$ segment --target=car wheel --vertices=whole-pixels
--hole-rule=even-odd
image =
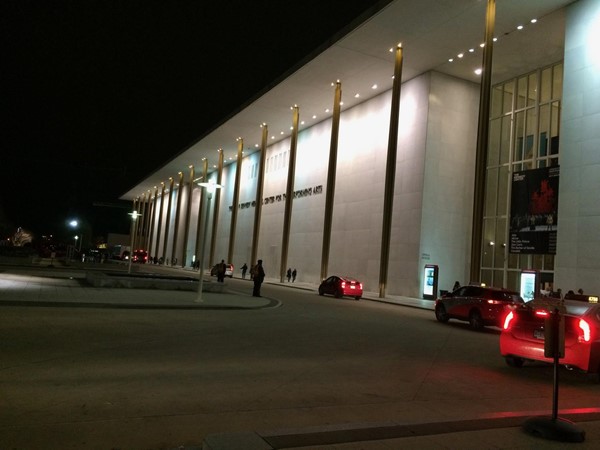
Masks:
[[[343,292],[341,290],[337,290],[335,293],[335,297],[338,298],[342,298],[343,296]]]
[[[481,330],[484,326],[483,320],[479,311],[478,310],[474,310],[470,313],[469,318],[469,323],[471,327],[475,330]]]
[[[514,368],[520,368],[523,366],[524,362],[523,358],[513,356],[506,356],[505,359],[507,365]]]
[[[323,288],[319,287],[318,292],[320,296],[323,296],[324,294]]]
[[[437,320],[442,323],[446,323],[449,321],[449,317],[447,313],[444,305],[440,304],[438,304],[435,308],[435,315]]]
[[[355,296],[355,298],[354,296],[355,300],[360,300],[361,297],[359,296]]]

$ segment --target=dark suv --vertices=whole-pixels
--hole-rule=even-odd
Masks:
[[[472,328],[478,330],[486,326],[495,326],[500,327],[502,321],[510,309],[524,302],[518,292],[500,288],[468,285],[459,288],[435,300],[435,314],[438,321],[445,323],[450,319],[467,320]]]

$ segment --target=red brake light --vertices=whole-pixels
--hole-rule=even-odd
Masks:
[[[535,310],[535,312],[534,314],[539,317],[544,317],[544,318],[549,316],[549,311],[545,310]]]
[[[510,311],[507,315],[505,319],[503,324],[503,328],[504,330],[508,330],[510,327],[512,320],[513,322],[514,316],[514,312],[512,311]]]
[[[590,342],[591,338],[591,330],[589,325],[584,319],[580,319],[579,322],[579,327],[581,334],[578,338],[579,342]]]
[[[341,288],[344,289],[345,287],[345,281],[342,281],[341,284]]]

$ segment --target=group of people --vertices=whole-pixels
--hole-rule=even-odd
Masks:
[[[297,275],[297,271],[295,267],[293,270],[290,268],[288,268],[286,274],[288,283],[289,282],[295,282]]]
[[[256,264],[250,268],[250,277],[253,282],[253,296],[257,297],[261,297],[260,290],[265,277],[265,273],[263,265],[263,261],[259,259]],[[222,260],[217,266],[217,282],[223,282],[225,277],[226,267],[224,260]],[[295,282],[297,275],[297,269],[288,268],[287,273],[286,272],[288,282]],[[241,267],[242,279],[245,279],[248,270],[248,266],[245,262]]]

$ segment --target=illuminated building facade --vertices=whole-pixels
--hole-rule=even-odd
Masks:
[[[237,268],[263,258],[268,278],[279,279],[288,267],[297,268],[299,281],[317,284],[325,272],[352,275],[364,282],[366,291],[383,292],[394,295],[422,297],[423,267],[431,263],[439,267],[439,289],[449,289],[456,280],[517,288],[521,269],[536,269],[542,274],[542,288],[582,289],[591,293],[600,293],[600,196],[600,3],[593,0],[535,0],[524,2],[497,2],[487,143],[483,216],[474,218],[475,160],[481,87],[480,74],[486,11],[486,1],[462,0],[432,10],[428,1],[392,1],[292,73],[122,196],[143,214],[136,231],[138,245],[172,265],[189,268],[197,257],[204,221],[210,230],[204,267],[226,258]],[[535,213],[529,197],[511,198],[521,174],[560,174],[552,205]],[[397,123],[393,116],[396,43],[402,42],[403,62]],[[223,186],[213,198],[208,221],[203,220],[202,190],[196,183],[211,180]],[[545,246],[528,250],[525,232],[539,231]],[[473,223],[481,227],[481,249],[473,266]],[[386,201],[390,153],[394,152],[392,196]],[[524,204],[526,225],[519,227],[517,204]],[[328,211],[328,184],[333,179],[334,194]],[[388,211],[389,228],[386,232],[384,211]],[[257,217],[257,190],[261,209]],[[470,276],[474,266],[479,279]],[[384,258],[387,274],[381,274]]]

